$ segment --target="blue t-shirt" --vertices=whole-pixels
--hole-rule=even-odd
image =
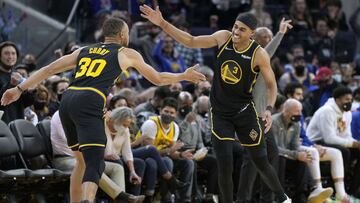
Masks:
[[[352,133],[353,138],[359,141],[360,141],[360,106],[357,110],[352,113],[351,131]]]
[[[301,116],[300,125],[301,126],[300,133],[300,137],[302,140],[302,145],[305,146],[311,146],[315,144],[310,140],[309,139],[306,134],[306,132],[304,128],[304,120],[305,120],[303,115]]]

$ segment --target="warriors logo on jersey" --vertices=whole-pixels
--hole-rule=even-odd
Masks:
[[[221,77],[224,82],[230,84],[235,84],[239,82],[241,80],[242,76],[242,70],[240,66],[236,61],[232,60],[228,60],[223,63],[221,67]]]

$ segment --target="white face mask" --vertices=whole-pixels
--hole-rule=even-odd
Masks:
[[[128,128],[122,125],[114,125],[114,129],[118,132],[123,132],[127,130],[128,130]]]
[[[342,75],[340,74],[336,74],[332,75],[332,78],[338,82],[340,83],[342,80]]]

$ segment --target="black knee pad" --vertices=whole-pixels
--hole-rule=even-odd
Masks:
[[[98,184],[102,174],[105,168],[104,155],[104,151],[106,150],[102,147],[86,147],[81,149],[84,159],[86,167],[83,179],[83,182],[93,182],[97,184]]]

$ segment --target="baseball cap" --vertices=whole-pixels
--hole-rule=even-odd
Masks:
[[[316,76],[314,78],[315,81],[322,81],[330,79],[332,77],[333,71],[327,67],[320,67],[320,68],[316,74]]]

